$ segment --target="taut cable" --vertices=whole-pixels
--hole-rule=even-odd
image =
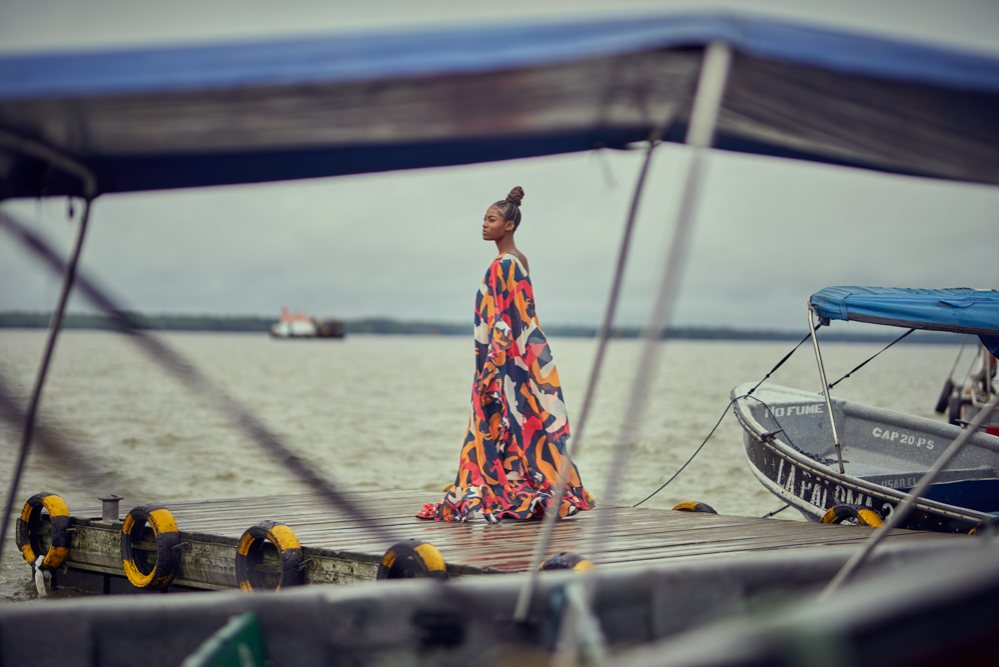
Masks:
[[[571,466],[581,448],[582,438],[603,364],[605,354],[618,302],[631,243],[632,235],[653,153],[675,113],[675,107],[671,105],[662,123],[654,128],[649,137],[644,160],[635,188],[624,228],[614,276],[601,328],[599,332],[597,353],[592,366],[581,412],[572,436],[567,454],[559,463],[555,492],[549,502],[540,534],[535,543],[528,577],[520,591],[514,613],[514,620],[520,622],[525,621],[538,573],[538,569],[548,550],[560,507],[565,495]]]
[[[682,194],[675,216],[674,229],[654,306],[643,332],[644,343],[636,376],[621,429],[603,500],[606,509],[598,513],[588,540],[588,554],[595,563],[608,544],[609,523],[613,520],[613,512],[606,511],[617,502],[627,462],[636,444],[647,402],[648,394],[660,357],[662,333],[668,326],[678,289],[696,207],[707,149],[711,145],[731,62],[732,51],[727,45],[715,42],[706,47],[686,141],[693,148]]]
[[[35,423],[39,404],[67,304],[76,277],[78,264],[86,234],[92,206],[92,199],[88,198],[85,203],[76,241],[69,263],[62,271],[64,277],[60,297],[51,319],[47,340],[33,390],[24,420],[22,440],[3,513],[2,527],[0,525],[0,560],[2,560],[3,548],[14,504],[26,461],[34,435]],[[0,225],[4,221],[0,217]]]
[[[240,430],[283,466],[335,508],[341,511],[378,539],[389,544],[399,541],[393,534],[369,517],[344,494],[335,488],[333,482],[315,470],[303,459],[283,443],[270,429],[179,354],[154,337],[142,330],[137,322],[81,273],[76,280],[76,287],[94,306],[107,315],[122,332],[132,337],[133,342],[185,386],[228,417]],[[65,268],[63,262],[47,243],[9,215],[0,211],[0,227],[11,233],[23,246],[56,271],[63,272]]]
[[[996,408],[999,403],[999,393],[997,393],[981,410],[943,453],[901,504],[897,506],[888,518],[850,559],[828,584],[819,597],[820,602],[825,601],[862,565],[885,536],[905,519],[914,505],[924,494],[939,474],[958,454]]]

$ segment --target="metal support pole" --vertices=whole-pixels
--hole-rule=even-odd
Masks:
[[[580,449],[602,367],[622,285],[633,232],[653,153],[666,129],[675,115],[675,106],[671,104],[663,121],[649,135],[644,161],[636,184],[624,229],[614,276],[598,340],[597,352],[594,359],[580,416],[570,440],[570,445],[566,456],[561,459],[557,474],[556,488],[549,502],[540,535],[535,542],[528,577],[520,591],[514,613],[514,620],[522,623],[526,618],[538,574],[538,569],[549,547],[555,523],[559,518],[559,511],[564,498],[572,465]]]
[[[16,495],[33,436],[37,410],[63,317],[74,282],[78,262],[87,230],[93,199],[98,195],[96,177],[90,169],[69,155],[44,144],[5,130],[0,129],[0,147],[26,154],[46,162],[78,178],[81,182],[85,204],[75,248],[65,272],[63,284],[58,304],[51,319],[48,339],[25,418],[22,442],[0,525],[0,560],[2,560],[3,548]]]
[[[603,502],[609,508],[615,504],[623,480],[626,463],[634,448],[647,402],[648,393],[657,365],[663,332],[668,326],[677,293],[697,201],[706,151],[712,143],[732,60],[732,50],[728,45],[718,42],[706,46],[686,139],[693,149],[679,206],[676,212],[674,230],[656,300],[643,333],[644,341],[643,350],[609,475]],[[609,541],[607,535],[613,512],[599,511],[588,536],[588,555],[596,563]],[[591,609],[595,583],[592,574],[582,573],[580,583],[586,606]],[[598,656],[593,662],[602,664]]]
[[[8,131],[0,129],[0,146],[40,159],[75,176],[81,181],[84,199],[89,201],[97,196],[97,179],[91,170],[73,158],[49,146]]]
[[[71,293],[86,233],[90,215],[92,200],[87,198],[85,205],[75,246],[65,273],[60,297],[51,319],[48,337],[33,391],[26,414],[22,440],[17,461],[3,512],[3,519],[0,528],[0,560],[2,560],[3,548],[18,488],[33,437],[38,407],[67,304]]]
[[[647,397],[657,365],[662,335],[668,326],[679,283],[698,196],[706,151],[712,142],[731,63],[732,52],[728,44],[711,43],[705,51],[686,140],[693,148],[682,194],[676,213],[674,229],[655,304],[643,332],[644,343],[641,357],[602,501],[608,508],[616,504],[623,481],[625,466],[637,440],[647,401]],[[598,515],[588,540],[588,556],[595,562],[608,542],[606,537],[612,512],[602,511]]]
[[[913,506],[924,494],[937,477],[957,455],[988,419],[999,403],[999,394],[996,394],[982,409],[943,453],[901,504],[896,507],[889,518],[879,527],[863,546],[844,566],[831,581],[819,597],[819,601],[824,601],[860,567],[888,532],[901,524]]]
[[[988,349],[984,349],[983,352],[983,358],[984,362],[983,366],[984,380],[985,397],[991,397],[992,393],[992,362],[994,357]]]
[[[236,427],[302,482],[310,487],[333,507],[347,515],[372,536],[387,544],[398,542],[399,537],[367,515],[355,502],[335,488],[334,483],[287,446],[261,421],[202,373],[189,361],[141,328],[138,322],[83,275],[77,275],[76,286],[77,291],[100,311],[123,333],[127,334],[136,345],[186,387],[231,420]],[[7,231],[30,252],[57,273],[67,273],[67,267],[61,258],[46,242],[9,215],[0,210],[0,230]]]
[[[840,474],[845,473],[841,450],[841,446],[835,424],[835,420],[832,408],[828,382],[826,378],[824,366],[818,345],[814,323],[814,312],[809,304],[808,311],[808,322],[817,363],[831,429],[836,451]]]

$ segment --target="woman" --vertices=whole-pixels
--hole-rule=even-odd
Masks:
[[[520,204],[525,192],[516,186],[504,201],[497,202],[487,209],[482,228],[482,239],[495,242],[500,254],[492,262],[476,297],[475,324],[476,369],[469,426],[461,454],[457,479],[439,504],[427,504],[417,517],[456,522],[471,519],[475,511],[481,511],[488,522],[497,523],[503,518],[540,518],[545,512],[556,483],[558,466],[566,454],[569,426],[557,372],[547,342],[536,317],[527,259],[515,246],[514,235],[521,221]],[[582,487],[575,465],[571,465],[566,495],[558,511],[563,518],[594,507],[592,496]]]

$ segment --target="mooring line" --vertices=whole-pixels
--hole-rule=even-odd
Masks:
[[[644,343],[635,380],[633,385],[602,502],[609,506],[615,506],[622,485],[626,465],[636,445],[651,385],[660,358],[662,333],[668,327],[676,298],[694,218],[707,151],[712,143],[732,59],[732,49],[725,44],[713,41],[705,50],[685,143],[692,147],[682,195],[675,213],[673,233],[654,306],[643,330]],[[607,535],[613,512],[598,512],[589,535],[587,554],[596,564],[608,544]]]
[[[751,389],[745,394],[731,400],[726,406],[718,420],[707,436],[683,465],[661,486],[645,498],[631,507],[636,508],[660,492],[669,484],[689,465],[711,438],[721,423],[728,411],[735,402],[742,398],[753,398],[759,401],[756,397],[752,397],[753,392],[757,389],[793,355],[801,345],[811,337],[810,332],[790,351]]]
[[[33,436],[31,453],[44,456],[64,474],[83,486],[91,486],[96,485],[116,493],[133,493],[129,482],[110,469],[97,465],[79,449],[60,436],[60,428],[44,421],[36,420]],[[17,398],[11,383],[4,374],[0,371],[0,419],[17,431],[22,431],[26,422],[26,411]]]
[[[3,549],[14,504],[33,437],[38,408],[64,315],[77,273],[77,269],[85,238],[93,202],[93,198],[86,198],[75,245],[68,265],[64,266],[61,272],[64,278],[58,302],[52,316],[42,359],[24,419],[22,439],[3,514],[2,524],[0,524],[0,560],[2,560]]]
[[[778,509],[768,513],[762,516],[761,518],[769,518],[784,511],[792,506],[790,504],[786,504]]]
[[[899,526],[908,515],[914,505],[925,493],[936,478],[957,455],[985,422],[996,408],[999,403],[999,392],[979,412],[967,426],[938,458],[912,491],[907,494],[903,502],[897,506],[885,521],[839,571],[818,597],[818,602],[824,602],[861,567],[876,547],[890,531]]]
[[[808,341],[811,336],[811,331],[805,335],[803,339],[776,364],[754,387],[747,392],[747,396],[751,395],[797,351],[804,342]],[[815,327],[817,331],[822,326],[821,323]]]
[[[178,353],[158,339],[141,329],[139,324],[83,274],[79,273],[76,278],[76,289],[96,307],[111,319],[121,332],[132,337],[133,342],[185,386],[228,417],[240,430],[283,466],[335,508],[343,512],[378,539],[390,544],[397,542],[398,538],[367,515],[334,486],[333,482],[316,471],[303,459],[284,444],[270,429]],[[64,263],[47,242],[9,215],[0,210],[0,227],[4,228],[26,248],[56,272],[65,273]]]
[[[663,484],[645,498],[632,506],[635,509],[650,499],[661,491],[682,473],[685,468],[690,464],[711,438],[735,401],[746,396],[741,396],[731,400],[726,406],[721,415],[714,426],[706,437],[684,464]]]
[[[529,575],[519,593],[514,613],[514,620],[520,622],[526,619],[530,601],[538,574],[538,568],[545,557],[551,541],[555,523],[559,517],[559,510],[567,489],[570,470],[579,452],[602,367],[616,311],[628,258],[633,232],[653,153],[675,114],[675,106],[670,104],[665,118],[650,133],[643,163],[636,183],[624,228],[614,275],[602,324],[598,336],[598,347],[591,370],[581,411],[569,443],[568,451],[559,464],[555,491],[549,501],[540,534],[535,543],[530,562]]]
[[[882,353],[914,332],[916,329],[909,329],[909,330],[891,342],[882,349],[858,365],[841,378],[830,384],[828,388],[831,389],[844,380],[850,377],[855,372],[864,366]]]

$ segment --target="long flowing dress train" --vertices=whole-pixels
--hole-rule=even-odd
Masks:
[[[467,434],[462,448],[456,480],[437,507],[435,519],[445,521],[466,521],[478,510],[490,524],[505,518],[528,519],[542,516],[553,493],[560,461],[565,457],[570,430],[557,372],[547,340],[536,317],[532,283],[515,255],[508,253],[498,256],[490,266],[476,296],[475,325],[476,370],[472,390],[472,404]],[[593,498],[583,487],[574,464],[570,470],[567,490],[558,512],[563,518],[594,507]],[[485,403],[476,389],[480,377],[488,381]]]

